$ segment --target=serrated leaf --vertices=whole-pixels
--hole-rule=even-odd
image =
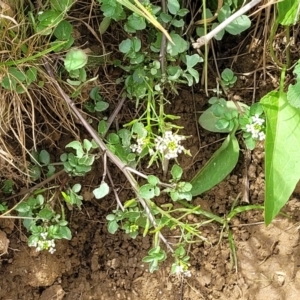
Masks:
[[[110,189],[106,182],[102,182],[99,187],[93,190],[93,193],[96,199],[100,199],[104,197],[109,194]]]

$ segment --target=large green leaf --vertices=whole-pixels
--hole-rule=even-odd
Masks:
[[[196,175],[191,181],[191,183],[193,186],[191,192],[193,196],[199,195],[206,191],[210,189],[222,181],[233,169],[236,165],[239,157],[239,144],[233,132],[226,138],[221,147],[217,150],[206,164]]]
[[[282,25],[290,26],[291,25],[295,24],[299,19],[299,13],[298,8],[300,4],[300,0],[282,0],[277,3],[278,15],[278,22]]]
[[[214,115],[213,110],[215,109],[211,106],[203,112],[199,118],[199,124],[205,129],[212,132],[220,132],[224,133],[226,132],[230,132],[230,129],[226,128],[222,129],[217,128],[216,124],[221,118]],[[224,114],[228,112],[229,113],[233,111],[237,111],[237,107],[235,103],[232,101],[227,101],[226,103],[226,107],[223,108],[224,112]],[[245,104],[241,102],[237,102],[241,109],[242,109],[244,113],[249,107]]]
[[[300,178],[300,111],[288,104],[285,93],[272,91],[261,99],[261,104],[263,105],[267,121],[266,133],[265,152],[265,223],[268,225],[278,213],[288,200]]]

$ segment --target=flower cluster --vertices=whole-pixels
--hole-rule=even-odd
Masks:
[[[157,151],[163,154],[166,159],[168,159],[177,158],[179,153],[186,152],[186,149],[181,145],[181,141],[185,139],[185,138],[186,137],[171,133],[173,132],[171,131],[166,131],[163,137],[158,136],[155,140],[155,147]]]
[[[48,233],[46,232],[44,232],[40,234],[40,239],[31,246],[36,247],[36,251],[48,250],[52,255],[56,250],[55,247],[55,244],[54,239],[47,239],[48,235]]]
[[[175,274],[178,275],[183,275],[185,277],[191,277],[191,274],[190,270],[187,269],[187,267],[180,264],[178,264],[175,268]]]
[[[138,143],[130,145],[130,150],[131,148],[132,152],[137,152],[138,154],[142,152],[142,151],[145,147],[147,144],[147,139],[143,138],[137,138],[136,141]]]
[[[264,130],[263,123],[264,125],[265,120],[259,117],[260,116],[256,114],[255,116],[252,116],[251,121],[252,121],[251,123],[246,125],[246,132],[252,133],[251,134],[253,139],[262,141],[263,140],[265,139],[265,134],[263,130]]]

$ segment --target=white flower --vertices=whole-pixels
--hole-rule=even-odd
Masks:
[[[260,141],[265,140],[265,133],[263,132],[259,132],[258,137],[258,138]]]
[[[43,250],[47,250],[52,254],[56,251],[55,247],[55,243],[54,239],[48,240],[45,239],[45,234],[47,235],[47,233],[45,233],[42,235],[41,233],[43,240],[39,240],[37,243],[36,251],[38,252]]]
[[[247,124],[245,129],[247,133],[248,132],[251,133],[253,139],[259,140],[261,141],[265,139],[265,133],[263,132],[263,128],[262,126],[265,121],[264,119],[260,118],[259,119],[259,115],[254,115],[256,116],[252,116],[252,122],[251,124]]]
[[[46,232],[44,232],[40,234],[41,237],[45,240],[46,240],[48,233]]]
[[[264,119],[260,118],[258,114],[254,115],[256,116],[252,116],[252,120],[253,124],[256,124],[262,126],[265,121]]]
[[[182,275],[186,277],[191,277],[191,273],[189,269],[188,271],[183,265],[177,265],[175,269],[175,273],[178,275]]]
[[[177,265],[175,269],[175,273],[178,275],[179,275],[184,272],[183,266],[181,265]]]
[[[178,154],[182,153],[185,149],[181,144],[181,141],[185,139],[185,138],[186,137],[171,133],[173,132],[171,131],[166,131],[163,137],[159,136],[155,139],[155,147],[157,151],[163,154],[166,159],[178,158]]]
[[[137,138],[136,140],[137,144],[134,144],[130,145],[130,147],[133,153],[134,152],[141,153],[144,148],[147,144],[147,139],[145,138]]]

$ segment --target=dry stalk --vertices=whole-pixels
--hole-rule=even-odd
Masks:
[[[104,155],[108,157],[119,169],[123,173],[130,184],[132,188],[135,193],[137,198],[145,211],[150,221],[155,228],[157,228],[157,225],[155,219],[150,210],[145,200],[140,197],[138,192],[139,188],[138,184],[134,178],[125,164],[115,155],[109,150],[103,141],[98,134],[84,118],[75,105],[75,104],[62,89],[59,84],[55,79],[52,71],[47,61],[44,59],[44,65],[47,72],[50,77],[52,82],[57,89],[60,94],[67,104],[78,118],[82,124],[86,129],[98,145]],[[169,251],[174,252],[174,251],[163,235],[159,231],[159,237],[164,244],[165,244]]]

